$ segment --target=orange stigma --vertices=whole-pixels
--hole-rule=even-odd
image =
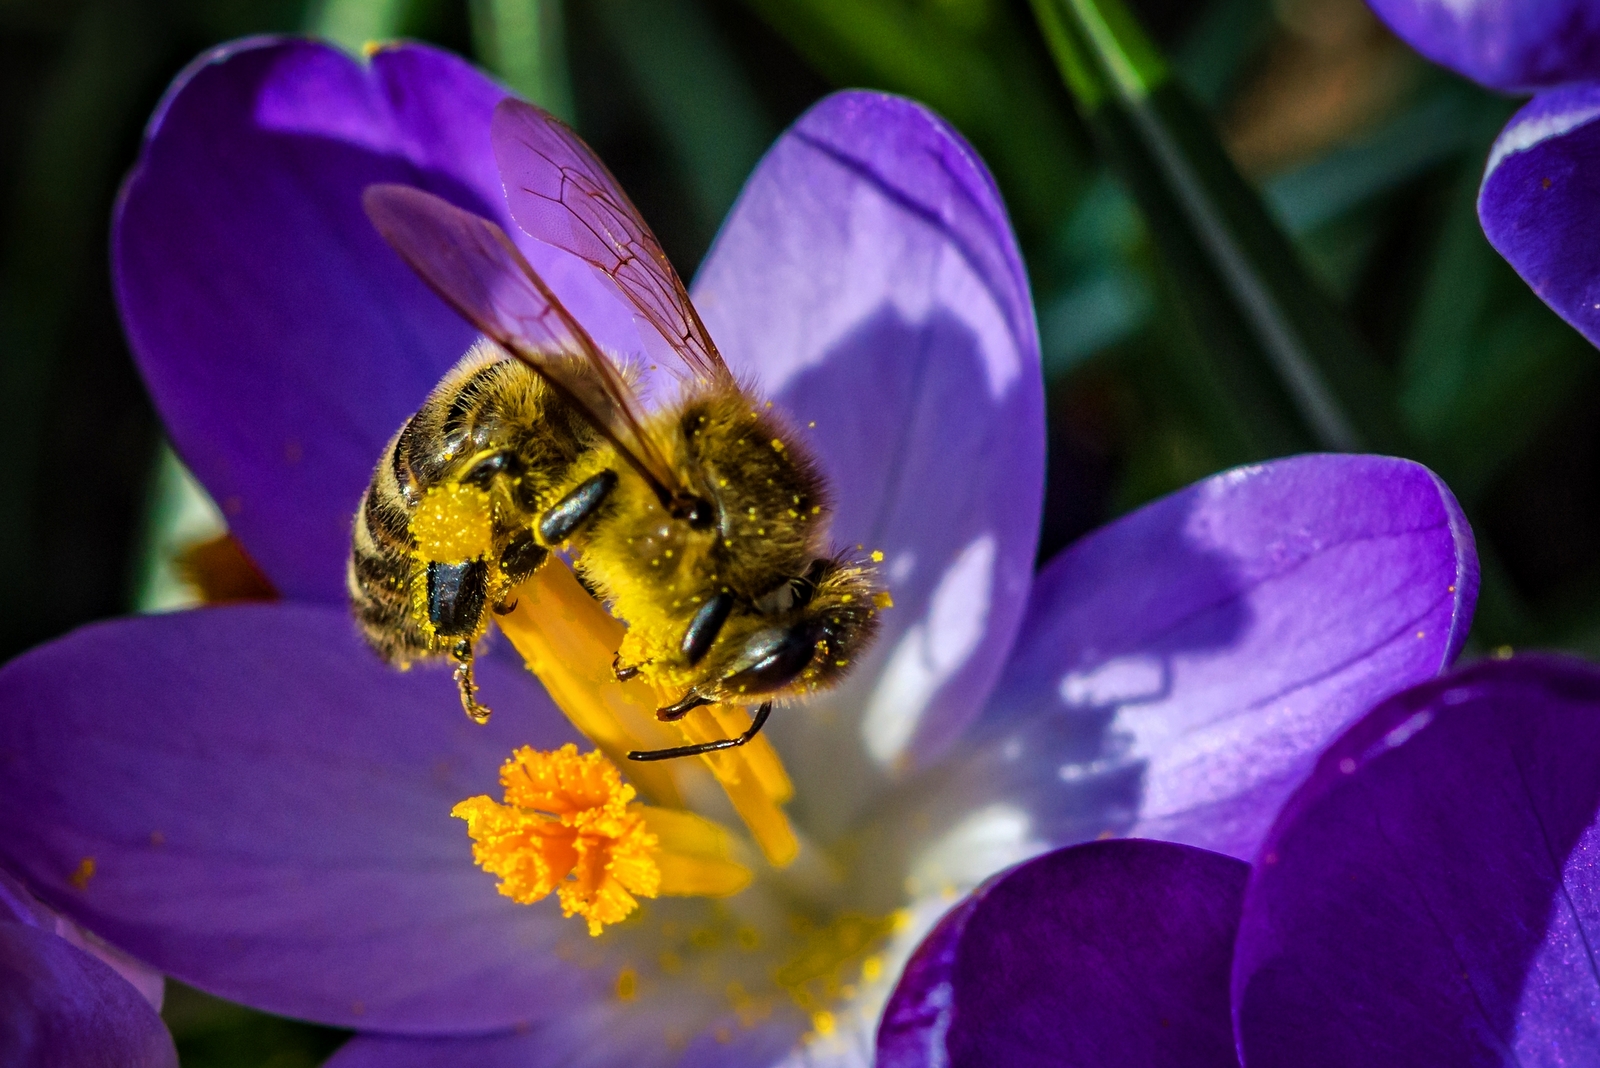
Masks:
[[[622,782],[618,769],[597,750],[581,756],[572,743],[550,753],[523,746],[501,767],[504,804],[482,795],[461,801],[451,814],[466,821],[476,864],[500,878],[499,893],[527,905],[556,893],[565,915],[585,918],[591,935],[599,936],[606,925],[619,923],[638,908],[639,897],[654,898],[660,893],[718,896],[735,893],[749,883],[750,870],[728,858],[728,835],[720,827],[685,813],[664,813],[634,802],[635,788]]]

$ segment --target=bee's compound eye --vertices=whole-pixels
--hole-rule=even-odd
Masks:
[[[427,571],[427,587],[429,620],[438,636],[472,635],[480,622],[487,596],[487,566],[484,561],[476,560],[463,563],[429,563]]]
[[[766,693],[778,690],[798,676],[812,660],[822,632],[814,622],[806,622],[784,629],[760,631],[746,642],[738,662],[738,670],[723,679],[725,688],[737,693]]]

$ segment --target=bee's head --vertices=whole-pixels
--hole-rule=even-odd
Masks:
[[[841,558],[814,560],[804,575],[791,578],[759,599],[719,640],[716,695],[728,701],[803,693],[831,687],[852,667],[856,657],[867,647],[876,630],[876,613],[889,604],[888,595],[875,585],[873,569]]]

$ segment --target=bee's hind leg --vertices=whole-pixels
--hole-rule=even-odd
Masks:
[[[485,724],[490,720],[491,712],[489,708],[478,703],[475,696],[478,690],[473,673],[473,648],[470,641],[463,640],[456,643],[452,650],[452,655],[457,663],[454,675],[463,709],[475,723]]]
[[[772,710],[772,701],[767,701],[760,706],[749,728],[740,735],[734,738],[658,750],[628,752],[628,759],[638,761],[653,761],[701,755],[738,747],[749,743],[763,727]]]

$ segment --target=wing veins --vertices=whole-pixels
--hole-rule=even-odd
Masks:
[[[590,421],[652,487],[664,505],[684,495],[682,485],[645,429],[644,416],[637,398],[621,372],[559,300],[498,225],[420,189],[397,185],[374,185],[363,194],[363,205],[382,236],[436,294],[510,355],[531,368]],[[593,373],[595,381],[588,381],[563,364],[563,355],[574,356]]]

